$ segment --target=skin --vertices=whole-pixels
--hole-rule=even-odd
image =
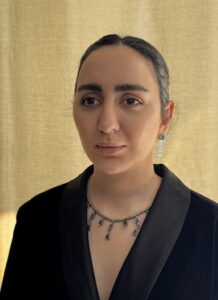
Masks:
[[[166,104],[164,117],[161,113],[161,108],[158,85],[152,63],[134,50],[128,47],[120,45],[118,46],[106,46],[96,50],[89,55],[82,66],[78,77],[73,108],[74,119],[80,136],[83,147],[87,155],[94,165],[94,172],[89,181],[89,187],[88,191],[100,209],[107,210],[108,214],[112,213],[114,217],[120,217],[119,211],[132,213],[145,206],[145,198],[149,202],[156,192],[162,180],[155,173],[153,167],[153,149],[157,138],[168,129],[173,112],[174,105],[171,100]],[[125,209],[123,202],[124,196],[126,200]]]

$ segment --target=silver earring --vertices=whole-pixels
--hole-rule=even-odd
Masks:
[[[162,157],[164,152],[164,148],[165,136],[162,132],[159,137],[159,139],[157,145],[157,155],[158,157]]]

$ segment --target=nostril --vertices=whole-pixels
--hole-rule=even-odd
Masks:
[[[117,119],[112,117],[109,118],[107,117],[104,118],[102,117],[99,122],[98,127],[99,131],[105,133],[109,133],[114,132],[112,133],[119,131],[120,128],[119,123]]]
[[[113,127],[109,128],[99,128],[99,131],[103,133],[109,134],[110,133],[115,133],[119,131],[119,128],[117,127]]]

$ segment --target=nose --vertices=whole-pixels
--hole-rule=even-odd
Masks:
[[[117,110],[115,106],[113,105],[105,105],[107,104],[103,105],[100,113],[98,125],[98,128],[101,133],[106,133],[106,134],[118,132],[120,128],[119,120],[118,119]]]

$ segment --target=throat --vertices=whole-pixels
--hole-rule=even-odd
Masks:
[[[130,178],[117,177],[115,178],[104,178],[104,176],[99,176],[100,174],[94,172],[90,178],[88,183],[87,194],[88,197],[94,205],[94,207],[98,210],[104,215],[108,216],[112,219],[122,219],[128,216],[133,215],[150,207],[153,201],[160,186],[161,182],[161,179],[154,171],[149,174],[141,177],[137,180]]]

